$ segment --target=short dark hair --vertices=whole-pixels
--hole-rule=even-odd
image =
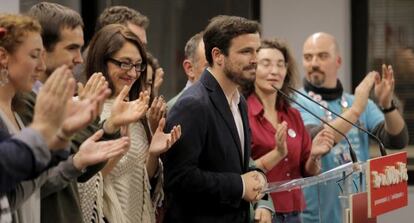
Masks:
[[[203,39],[203,32],[199,32],[190,38],[187,42],[184,49],[184,54],[185,58],[193,61],[200,58],[195,58],[196,54],[196,51],[200,43]]]
[[[111,24],[118,24],[127,25],[128,22],[143,28],[147,29],[149,25],[149,21],[148,17],[133,9],[125,6],[113,6],[105,9],[100,15],[97,20],[96,26],[95,27],[95,31],[99,30],[105,26]]]
[[[261,41],[261,45],[259,51],[263,49],[274,49],[279,50],[282,54],[287,65],[286,74],[283,85],[281,89],[283,92],[290,96],[295,92],[288,87],[295,88],[298,80],[298,73],[297,66],[291,51],[288,46],[286,42],[275,38],[273,39],[265,39]],[[243,93],[247,98],[254,90],[254,82],[246,84],[243,88]],[[276,105],[276,108],[281,108],[286,105],[291,104],[283,97],[278,97]]]
[[[205,46],[205,52],[206,58],[211,67],[213,65],[213,61],[211,53],[212,49],[215,47],[219,48],[223,53],[223,54],[227,56],[231,41],[234,38],[241,35],[246,34],[260,33],[260,26],[258,22],[246,19],[242,17],[221,15],[212,18],[207,26],[204,31],[203,39]]]
[[[81,17],[79,13],[69,8],[55,3],[45,2],[41,2],[29,8],[28,15],[32,16],[38,20],[42,28],[42,38],[44,46],[47,51],[53,51],[55,44],[59,41],[61,37],[60,35],[63,28],[67,28],[74,29],[79,26],[84,27],[84,24]]]
[[[89,46],[89,51],[86,60],[84,72],[88,80],[94,72],[101,72],[109,83],[109,86],[113,93],[115,93],[114,85],[109,75],[107,65],[108,60],[123,47],[124,43],[129,42],[137,47],[141,55],[143,64],[147,64],[147,58],[145,49],[142,43],[137,36],[130,31],[127,27],[119,24],[110,24],[112,25],[105,26],[94,35]],[[132,86],[129,93],[129,99],[134,100],[138,98],[139,94],[144,88],[147,75],[147,70],[145,69],[141,74],[138,79]]]

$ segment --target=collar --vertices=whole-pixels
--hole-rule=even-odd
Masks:
[[[230,106],[234,106],[232,105],[238,106],[238,105],[240,102],[240,94],[238,90],[236,89],[234,93],[230,95],[225,95],[228,102]]]
[[[257,116],[263,114],[264,112],[263,106],[259,100],[257,95],[254,93],[252,93],[249,97],[248,99],[249,103],[249,109],[251,112],[253,116]]]
[[[189,87],[193,85],[193,84],[194,83],[189,80],[187,80],[187,82],[184,88],[185,89],[187,89]]]
[[[311,91],[322,96],[322,100],[326,100],[329,101],[337,99],[341,97],[343,93],[343,88],[341,83],[339,79],[337,79],[337,83],[336,87],[331,89],[329,88],[325,88],[321,87],[321,88],[315,86],[311,84],[308,80],[304,79],[304,88],[306,92],[307,92]]]

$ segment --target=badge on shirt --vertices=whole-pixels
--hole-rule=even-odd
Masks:
[[[292,129],[288,129],[288,134],[291,138],[295,138],[296,136],[296,132]]]

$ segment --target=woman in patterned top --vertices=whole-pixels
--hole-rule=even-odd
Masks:
[[[96,209],[101,209],[106,222],[116,223],[155,222],[155,204],[163,198],[162,191],[158,191],[151,196],[150,180],[155,177],[159,179],[158,184],[162,183],[162,165],[159,159],[160,154],[168,150],[181,134],[180,126],[176,126],[169,134],[163,133],[165,119],[161,118],[155,132],[152,136],[145,116],[148,106],[149,95],[145,90],[147,59],[145,49],[140,40],[125,25],[113,24],[105,27],[98,31],[91,41],[89,53],[86,61],[85,74],[92,74],[96,72],[102,72],[108,82],[114,95],[104,103],[101,119],[106,119],[112,113],[123,113],[132,119],[127,123],[119,123],[115,120],[108,118],[104,125],[106,129],[115,131],[121,128],[122,134],[131,136],[131,145],[129,151],[123,156],[110,160],[101,172],[100,179],[103,193],[102,206]],[[114,106],[120,103],[126,106]],[[122,108],[117,110],[113,108]]]

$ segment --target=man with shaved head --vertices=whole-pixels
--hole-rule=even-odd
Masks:
[[[340,114],[345,118],[367,130],[380,138],[387,148],[394,149],[403,149],[408,143],[408,131],[405,123],[393,100],[394,86],[394,73],[392,67],[383,65],[381,75],[375,71],[369,72],[355,90],[355,96],[344,91],[341,82],[338,78],[338,71],[342,64],[342,60],[338,44],[333,36],[327,33],[320,32],[311,35],[306,40],[303,47],[303,64],[305,71],[304,87],[301,91],[328,108]],[[318,185],[319,189],[315,187],[305,188],[305,194],[307,207],[303,214],[304,222],[343,222],[343,215],[338,196],[340,190],[334,182],[326,185]],[[335,116],[331,113],[301,96],[297,95],[298,102],[308,108],[314,113],[328,122],[348,137],[356,154],[358,161],[365,162],[369,158],[369,146],[368,135]],[[326,171],[351,161],[350,158],[348,145],[341,135],[335,132],[336,146],[322,158],[322,172]],[[305,125],[313,137],[324,128],[331,129],[299,107]],[[368,98],[373,87],[376,104]],[[317,189],[324,192],[319,194]]]

